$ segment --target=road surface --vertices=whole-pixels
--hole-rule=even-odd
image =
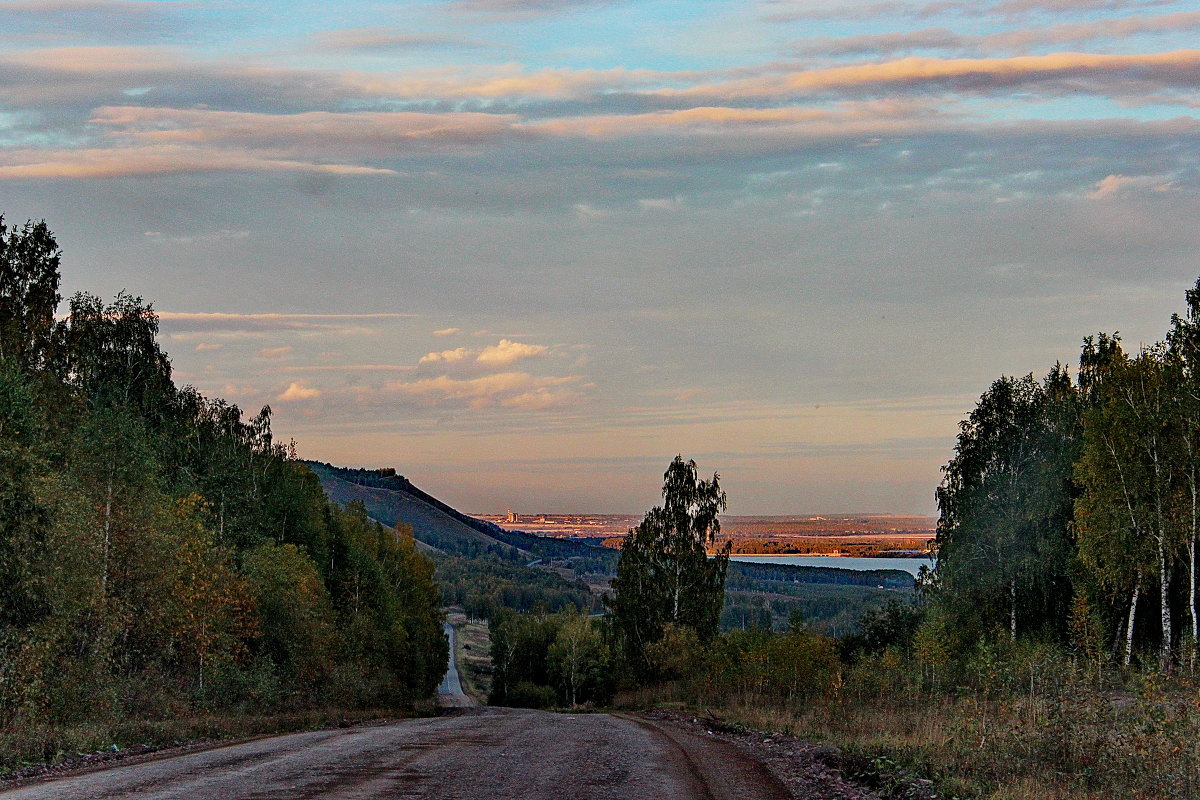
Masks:
[[[793,797],[762,765],[728,743],[638,718],[600,714],[561,714],[524,710],[473,708],[452,715],[369,727],[293,734],[110,768],[0,792],[0,800],[377,800],[414,797],[449,800],[773,800]]]
[[[449,640],[449,651],[447,671],[438,690],[439,704],[444,707],[470,707],[476,705],[475,701],[465,693],[462,687],[456,661],[456,631],[450,623],[444,623],[444,630]]]

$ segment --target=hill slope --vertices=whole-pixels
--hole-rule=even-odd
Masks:
[[[607,573],[614,571],[618,553],[610,549],[562,540],[544,538],[521,532],[504,530],[498,526],[466,515],[416,487],[408,479],[392,470],[372,470],[343,468],[320,462],[306,462],[310,469],[317,475],[330,499],[342,504],[353,501],[362,502],[368,515],[390,527],[399,520],[413,527],[414,539],[445,554],[470,558],[489,555],[508,561],[570,560],[581,571]]]

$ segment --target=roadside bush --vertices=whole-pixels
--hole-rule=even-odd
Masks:
[[[734,631],[720,636],[711,644],[699,670],[693,671],[693,693],[701,697],[723,696],[767,699],[790,705],[800,700],[830,693],[839,684],[841,669],[833,640],[799,628],[784,634],[775,634],[760,630]]]
[[[549,708],[555,705],[556,693],[553,687],[541,685],[536,685],[527,681],[523,681],[511,688],[506,694],[506,705],[510,707],[523,708]]]
[[[668,624],[663,627],[662,638],[645,648],[646,658],[653,676],[661,680],[669,681],[689,677],[702,660],[704,650],[695,629],[691,627]]]

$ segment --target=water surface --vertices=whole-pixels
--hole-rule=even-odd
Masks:
[[[750,555],[733,555],[730,560],[750,563],[790,565],[835,568],[865,571],[895,569],[907,571],[915,576],[921,566],[932,568],[934,562],[927,558],[876,558],[833,556],[769,555],[760,556]]]

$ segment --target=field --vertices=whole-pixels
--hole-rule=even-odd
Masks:
[[[924,552],[935,535],[936,519],[924,516],[879,514],[830,514],[826,515],[754,516],[723,516],[720,541],[732,541],[734,554],[835,554],[855,556],[875,556],[887,552]],[[492,522],[508,530],[518,530],[543,537],[580,540],[619,547],[620,537],[642,520],[640,515],[577,514],[573,515],[512,515],[475,515],[480,519]]]

